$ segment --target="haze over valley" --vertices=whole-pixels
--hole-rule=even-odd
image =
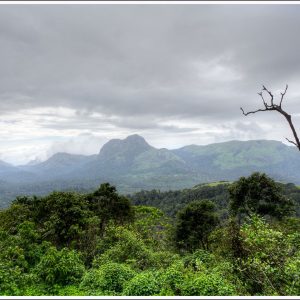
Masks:
[[[150,145],[142,136],[135,134],[123,139],[113,139],[106,143],[96,155],[79,155],[64,153],[57,153],[44,162],[33,162],[20,166],[14,166],[4,162],[0,162],[0,180],[1,206],[5,205],[17,195],[43,195],[55,190],[69,190],[86,191],[94,189],[101,183],[108,182],[115,184],[121,193],[131,193],[143,190],[159,189],[163,190],[188,188],[201,183],[217,181],[233,181],[242,176],[247,176],[256,171],[265,172],[270,176],[279,181],[300,184],[300,157],[296,147],[288,146],[278,141],[266,140],[238,141],[231,141],[203,146],[195,145],[188,145],[177,149],[169,150],[165,148],[156,148]]]

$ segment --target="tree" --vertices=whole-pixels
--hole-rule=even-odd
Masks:
[[[228,188],[230,197],[229,208],[233,216],[237,216],[240,222],[244,215],[249,216],[253,214],[258,214],[262,216],[268,215],[280,219],[285,216],[291,214],[293,206],[293,203],[281,193],[280,186],[272,179],[265,174],[256,172],[248,177],[242,177]]]
[[[293,243],[297,234],[286,234],[280,230],[272,228],[263,218],[254,215],[245,222],[241,228],[241,243],[246,255],[240,259],[235,260],[236,270],[239,277],[245,282],[245,286],[250,295],[298,295],[300,285],[299,281],[299,268],[300,264],[299,255],[299,240],[297,237],[297,242]]]
[[[84,197],[78,193],[70,192],[54,192],[42,199],[38,206],[38,211],[36,215],[36,222],[41,223],[42,227],[42,233],[45,238],[53,243],[60,248],[66,246],[70,246],[72,242],[77,242],[81,237],[86,226],[86,220],[91,214],[88,210]]]
[[[124,291],[124,295],[129,296],[149,296],[158,295],[161,289],[161,285],[162,285],[161,281],[160,274],[158,271],[154,271],[150,270],[148,271],[142,272],[138,274],[125,284]]]
[[[119,294],[122,292],[124,284],[135,276],[137,274],[129,265],[112,262],[107,263],[102,265],[98,268],[93,268],[88,271],[83,278],[81,286],[88,294],[93,295],[112,295]]]
[[[219,219],[215,211],[215,207],[214,203],[208,200],[201,200],[192,202],[178,212],[177,218],[177,222],[175,230],[175,240],[178,247],[190,251],[192,251],[198,248],[208,249],[209,243],[208,239],[209,235],[219,222]]]
[[[134,206],[135,220],[134,224],[134,228],[141,236],[146,244],[154,246],[160,249],[165,249],[168,241],[168,234],[171,226],[170,221],[160,209],[154,207],[148,206],[144,206],[138,205],[140,206]]]
[[[279,104],[275,104],[274,101],[274,96],[263,84],[262,91],[257,94],[262,98],[262,100],[264,105],[264,109],[258,109],[254,111],[245,112],[242,107],[240,108],[242,112],[245,116],[259,112],[266,111],[276,111],[283,115],[287,121],[292,131],[295,141],[289,140],[287,137],[286,140],[290,143],[291,143],[297,147],[300,152],[300,141],[298,137],[297,133],[293,124],[292,121],[291,115],[282,109],[282,104],[283,100],[288,88],[288,85],[286,85],[285,91],[281,94],[281,98]],[[264,92],[268,94],[270,97],[270,104],[265,100],[264,96]]]
[[[74,250],[70,250],[67,248],[63,248],[62,250],[58,250],[52,246],[47,249],[48,250],[42,257],[39,263],[35,267],[34,271],[38,277],[38,279],[45,283],[51,287],[54,287],[55,284],[63,285],[67,285],[75,283],[79,283],[84,273],[85,269],[84,265],[81,259],[79,254]]]
[[[103,235],[106,226],[109,220],[114,220],[118,224],[123,224],[132,220],[133,220],[134,214],[130,200],[123,196],[117,194],[116,188],[108,183],[103,183],[96,191],[91,194],[87,195],[86,199],[88,200],[90,210],[94,212],[96,216],[100,217],[100,230]]]

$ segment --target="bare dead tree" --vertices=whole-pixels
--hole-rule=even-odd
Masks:
[[[296,146],[300,152],[300,142],[297,133],[293,124],[291,115],[282,109],[282,104],[283,100],[288,88],[288,85],[286,85],[284,92],[281,93],[281,98],[279,104],[275,104],[274,101],[274,96],[263,84],[262,90],[258,94],[262,99],[264,106],[264,108],[253,111],[245,112],[242,107],[240,108],[243,114],[243,115],[248,116],[249,114],[253,114],[258,112],[269,111],[276,111],[283,115],[287,121],[288,122],[293,134],[295,141],[289,140],[287,137],[286,139],[288,142]],[[270,98],[268,102],[267,101],[263,95],[268,94],[269,98]]]

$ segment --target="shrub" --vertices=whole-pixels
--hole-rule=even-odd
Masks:
[[[118,263],[124,263],[129,264],[135,268],[142,269],[148,268],[151,263],[151,253],[149,249],[148,250],[140,237],[135,233],[123,227],[111,227],[108,231],[106,236],[101,243],[100,247],[106,251],[94,259],[93,263],[93,267],[97,268],[104,264],[112,261]]]
[[[226,296],[235,295],[236,293],[234,286],[226,281],[220,274],[216,273],[209,273],[211,274],[197,272],[193,275],[186,277],[184,282],[180,288],[182,296]]]
[[[294,255],[294,256],[289,258],[287,262],[285,267],[286,281],[286,292],[285,290],[286,295],[300,295],[300,252],[299,252]]]
[[[163,288],[160,294],[161,295],[181,295],[181,288],[185,278],[185,274],[187,271],[184,267],[184,265],[182,261],[179,260],[174,263],[164,272],[163,271],[162,278]]]
[[[297,278],[297,270],[295,273],[294,279],[290,277],[289,273],[293,273],[293,270],[297,269],[297,260],[295,253],[299,247],[299,243],[294,239],[296,235],[285,235],[280,231],[272,229],[263,219],[257,216],[253,216],[241,227],[242,246],[246,255],[236,261],[237,269],[241,278],[246,281],[248,290],[251,295],[289,295],[293,290],[286,291],[286,285],[291,286],[290,284]],[[298,284],[295,282],[295,286]]]
[[[0,262],[0,295],[14,296],[23,294],[22,293],[22,289],[24,286],[24,276],[20,267],[16,266],[11,266],[3,262]]]
[[[73,250],[71,251],[66,248],[59,251],[54,247],[50,247],[46,253],[42,257],[40,261],[35,268],[35,272],[40,280],[50,285],[58,284],[61,285],[66,285],[75,283],[79,282],[83,274],[85,269],[83,263],[80,258],[77,252]]]
[[[128,281],[135,276],[135,272],[128,265],[110,262],[103,265],[97,269],[92,269],[86,273],[81,284],[82,288],[92,294],[96,292],[112,292],[118,293],[122,292],[124,283]]]
[[[160,273],[158,272],[150,271],[146,271],[137,275],[128,282],[126,284],[124,290],[124,295],[131,296],[150,296],[157,295],[160,293],[161,287]]]

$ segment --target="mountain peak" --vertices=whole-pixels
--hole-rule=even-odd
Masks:
[[[141,136],[137,134],[133,134],[128,136],[123,140],[125,141],[138,142],[142,142],[148,144],[144,138],[144,137]]]
[[[122,157],[126,160],[130,160],[134,158],[133,157],[153,148],[146,141],[143,137],[137,134],[133,134],[135,135],[130,135],[124,139],[113,139],[107,142],[102,148],[99,153],[100,157],[107,159],[112,159],[118,157]]]

